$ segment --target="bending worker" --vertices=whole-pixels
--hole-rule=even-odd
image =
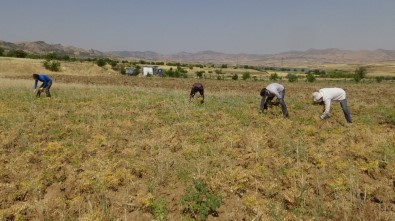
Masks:
[[[315,104],[319,104],[324,105],[324,111],[320,117],[321,119],[325,119],[329,117],[331,101],[339,101],[346,119],[348,123],[352,123],[352,120],[347,105],[346,93],[343,89],[339,88],[323,88],[318,91],[317,91],[312,94],[313,102]]]
[[[39,81],[43,82],[39,89],[38,88],[37,94],[38,98],[40,96],[42,91],[45,90],[46,94],[47,97],[51,97],[50,90],[50,89],[52,85],[52,80],[49,76],[42,74],[33,74],[33,78],[35,81],[34,85],[34,89],[33,93],[36,93],[36,90],[38,82]]]
[[[260,94],[262,98],[261,100],[260,107],[260,111],[262,114],[263,110],[267,110],[268,105],[269,101],[272,104],[278,104],[278,102],[281,106],[282,112],[284,117],[288,118],[288,113],[286,105],[284,101],[285,93],[285,89],[283,85],[276,83],[272,83],[267,86],[261,90]],[[274,103],[271,102],[274,97],[277,97],[277,101]]]
[[[199,93],[202,97],[201,103],[203,104],[204,102],[204,88],[202,84],[200,83],[194,83],[192,86],[190,94],[190,98],[189,101],[191,101],[191,100],[198,91]]]

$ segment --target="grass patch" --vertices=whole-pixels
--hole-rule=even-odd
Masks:
[[[221,193],[221,204],[214,207],[219,219],[251,220],[257,217],[269,217],[273,219],[350,219],[349,214],[358,219],[385,219],[394,214],[389,209],[394,199],[391,181],[395,163],[393,117],[394,96],[380,96],[394,93],[394,86],[388,83],[372,84],[378,90],[372,91],[363,85],[350,82],[340,82],[335,85],[345,88],[348,94],[348,103],[354,124],[346,124],[340,105],[333,103],[330,119],[323,121],[318,118],[323,108],[310,104],[310,94],[314,89],[326,86],[325,82],[304,83],[283,83],[287,89],[285,100],[290,113],[290,119],[284,119],[279,106],[270,107],[263,114],[259,114],[259,92],[265,82],[203,80],[207,98],[203,105],[196,99],[188,103],[189,90],[194,79],[125,78],[113,76],[114,85],[106,83],[107,77],[81,78],[59,75],[52,88],[53,98],[36,98],[32,92],[33,80],[1,78],[0,87],[0,170],[1,198],[0,219],[71,219],[103,220],[120,219],[134,220],[143,217],[160,220],[179,220],[191,214],[197,218],[198,210],[191,209],[185,214],[182,210],[190,201],[181,206],[179,202],[184,196],[194,192],[186,190],[191,180],[202,180],[209,194]],[[76,84],[79,80],[88,84]],[[192,186],[195,192],[199,190]]]

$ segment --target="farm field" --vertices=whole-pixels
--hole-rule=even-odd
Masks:
[[[215,211],[208,211],[207,220],[395,220],[395,83],[358,83],[342,81],[321,81],[313,83],[280,81],[286,88],[285,100],[290,115],[289,119],[283,119],[280,107],[274,106],[263,114],[259,114],[260,89],[271,82],[261,81],[198,80],[205,85],[206,101],[202,106],[197,98],[188,103],[190,86],[198,79],[183,79],[127,77],[105,71],[95,66],[67,66],[64,72],[48,74],[54,79],[51,99],[35,97],[32,92],[33,83],[31,72],[45,72],[40,64],[3,60],[0,72],[0,220],[192,220],[205,210],[202,204],[192,211],[184,202],[190,188],[199,181],[221,202]],[[322,108],[311,104],[311,92],[322,87],[343,87],[346,91],[353,124],[347,124],[339,104],[332,103],[331,118],[322,122],[319,118]]]
[[[395,62],[393,61],[387,61],[385,62],[378,62],[366,64],[365,67],[370,71],[368,71],[370,76],[394,76],[395,74]],[[329,70],[340,69],[338,70],[354,71],[358,66],[359,68],[360,64],[329,64],[325,65],[318,65],[313,67],[316,68],[320,68]]]

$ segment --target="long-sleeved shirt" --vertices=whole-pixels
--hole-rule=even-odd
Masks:
[[[191,91],[190,95],[193,96],[198,92],[204,97],[204,88],[202,84],[200,83],[194,83],[191,89]]]
[[[38,74],[38,78],[39,79],[35,80],[34,86],[34,90],[35,88],[36,90],[38,81],[40,81],[44,83],[40,86],[44,88],[53,80],[49,77],[49,76],[41,74]]]
[[[339,88],[323,88],[319,90],[319,92],[322,96],[322,101],[323,101],[325,105],[325,109],[323,114],[321,116],[322,119],[328,116],[330,111],[331,101],[341,101],[346,99],[346,93],[343,89]]]
[[[279,93],[284,90],[284,86],[278,83],[273,83],[269,84],[266,88],[270,93],[274,94],[277,98],[282,99],[283,99],[282,93]]]

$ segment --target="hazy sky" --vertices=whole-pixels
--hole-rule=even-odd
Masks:
[[[395,49],[395,0],[155,0],[0,0],[0,40],[12,42],[41,40],[53,44],[58,43],[88,49],[92,48],[102,51],[120,50],[143,51],[149,50],[165,54],[175,53],[183,51],[190,52],[209,50],[228,53],[243,53],[268,54],[296,50],[335,48],[354,50],[363,49]]]

